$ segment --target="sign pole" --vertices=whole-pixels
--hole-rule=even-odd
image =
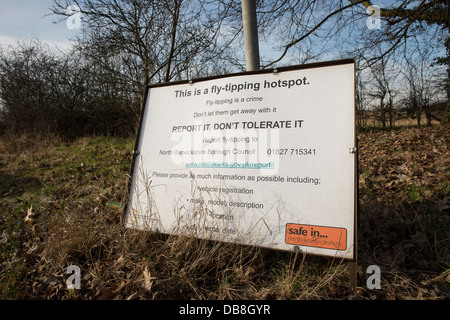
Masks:
[[[245,50],[246,63],[247,71],[254,71],[260,69],[258,36],[257,29],[256,7],[255,0],[242,0],[242,15],[244,32]]]
[[[359,154],[358,156],[359,148],[356,127],[355,125],[355,148],[354,152],[355,162],[354,174],[355,178],[355,202],[354,233],[354,260],[349,262],[349,278],[351,287],[355,290],[358,285],[358,260],[357,256],[358,250],[358,242],[357,237],[359,218],[359,210],[360,206],[359,199]],[[356,64],[355,66],[354,74],[356,75]],[[356,83],[356,78],[355,78],[354,82],[356,86]],[[356,100],[354,106],[356,106]],[[355,95],[355,100],[356,98],[356,93]],[[355,88],[355,93],[356,91],[356,87]],[[356,115],[356,109],[355,112]]]
[[[354,290],[358,285],[357,274],[358,276],[358,259],[357,257],[358,247],[357,235],[359,216],[359,171],[358,143],[357,134],[355,131],[355,144],[356,148],[355,153],[355,187],[356,185],[355,192],[355,206],[354,239],[354,260],[349,262],[349,272],[350,284]]]

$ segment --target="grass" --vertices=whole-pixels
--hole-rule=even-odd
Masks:
[[[375,130],[360,133],[360,195],[358,288],[351,288],[348,279],[348,264],[341,260],[211,241],[185,236],[173,236],[122,228],[122,211],[127,199],[127,185],[134,140],[109,137],[82,138],[68,144],[56,139],[36,139],[32,137],[1,137],[0,142],[0,194],[3,200],[0,205],[0,298],[5,299],[313,299],[444,299],[450,297],[449,253],[450,225],[448,202],[449,193],[448,126],[420,129],[411,128],[393,131]],[[69,291],[65,284],[67,267],[73,264],[79,266],[82,274],[81,289]],[[373,264],[380,266],[382,274],[382,290],[368,290],[366,268]]]

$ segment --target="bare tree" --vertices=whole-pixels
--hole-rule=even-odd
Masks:
[[[126,136],[132,134],[137,120],[136,115],[129,112],[129,106],[134,103],[129,91],[129,86],[120,69],[120,65],[107,55],[89,55],[87,51],[55,52],[37,40],[33,40],[29,43],[19,43],[15,46],[11,47],[0,55],[0,99],[2,106],[0,119],[5,130],[15,133],[21,132],[45,135],[49,133],[57,134],[64,138],[70,139],[87,135],[117,135]]]
[[[406,64],[404,73],[409,89],[409,105],[411,114],[416,118],[418,127],[421,127],[421,121],[422,113],[424,113],[427,121],[427,125],[431,125],[432,119],[443,121],[432,113],[431,106],[433,102],[437,102],[439,99],[436,95],[437,91],[435,89],[440,87],[434,81],[436,70],[430,62],[430,57],[433,52],[432,48],[425,45],[417,47],[415,50],[405,57],[408,62]]]
[[[127,79],[140,92],[141,101],[147,84],[227,72],[236,68],[243,70],[242,29],[240,0],[219,1],[199,0],[172,0],[150,1],[124,0],[73,0],[83,15],[83,36],[79,43],[106,55],[122,66],[123,79]],[[360,68],[377,68],[376,64],[383,64],[394,56],[403,55],[415,45],[410,39],[419,36],[435,39],[432,45],[444,45],[442,39],[448,38],[448,1],[426,0],[408,0],[396,2],[379,9],[371,1],[355,0],[323,1],[319,0],[285,0],[281,1],[259,0],[257,6],[260,39],[273,46],[280,55],[263,58],[262,68],[273,67],[283,62],[297,61],[302,63],[326,57],[351,56],[363,57]],[[391,127],[394,121],[394,94],[390,83],[387,87],[388,71],[383,71],[378,78],[387,91],[380,100],[388,118]],[[70,15],[66,9],[70,1],[56,0],[52,12],[60,17],[60,21]],[[378,18],[379,28],[371,29],[366,23],[368,18]],[[447,84],[447,96],[449,96],[449,85]],[[440,63],[447,59],[439,59]]]
[[[446,107],[446,120],[450,123],[450,41],[449,30],[450,32],[449,0],[405,0],[384,8],[378,8],[370,1],[363,1],[361,4],[372,14],[376,9],[379,16],[384,22],[381,32],[373,32],[370,38],[370,42],[366,44],[363,48],[368,48],[376,43],[385,45],[382,55],[374,55],[370,60],[375,61],[394,52],[401,47],[405,52],[408,45],[413,45],[417,38],[424,34],[430,38],[435,39],[435,43],[431,44],[434,48],[438,44],[445,48],[443,55],[435,60],[436,63],[445,67],[447,71],[445,83],[445,91],[447,96]],[[421,47],[415,46],[416,50]]]
[[[126,65],[131,62],[134,69],[140,69],[141,73],[139,78],[141,95],[148,84],[179,79],[194,65],[200,62],[204,64],[217,58],[221,51],[227,47],[228,43],[220,40],[221,28],[228,9],[227,5],[213,6],[206,1],[180,0],[147,1],[129,0],[77,0],[73,2],[79,7],[82,14],[83,37],[80,42],[97,46],[103,50],[114,52],[123,57],[122,64]],[[70,13],[66,11],[69,1],[55,0],[55,4],[51,9],[53,13],[61,17],[59,21],[64,20]]]
[[[384,66],[380,65],[371,65],[370,68],[372,75],[375,80],[376,85],[375,86],[375,90],[369,93],[369,96],[378,100],[379,100],[379,106],[378,104],[379,114],[379,119],[383,127],[386,128],[386,114],[387,110],[386,103],[387,90],[386,85],[383,78]]]
[[[363,71],[359,66],[358,62],[357,62],[355,78],[355,100],[356,104],[357,122],[357,127],[365,127],[367,123],[367,112],[366,108],[367,102],[366,103],[367,97],[367,90],[364,81]]]
[[[396,93],[393,88],[393,84],[398,76],[398,72],[393,71],[384,57],[375,64],[370,64],[369,68],[372,74],[374,81],[375,92],[369,94],[380,100],[379,101],[379,115],[383,128],[387,128],[387,121],[389,124],[389,128],[393,128],[395,120],[394,100]]]
[[[315,0],[296,1],[292,0],[277,1],[269,0],[260,0],[258,4],[258,17],[260,24],[261,38],[277,44],[273,47],[280,54],[263,63],[263,68],[273,67],[281,63],[289,63],[298,51],[303,58],[298,61],[330,57],[337,58],[336,52],[341,52],[344,56],[363,57],[360,68],[364,69],[381,61],[387,61],[393,57],[400,57],[416,47],[416,42],[412,39],[421,37],[430,39],[429,45],[445,50],[439,58],[434,61],[444,66],[447,70],[446,90],[447,96],[447,114],[450,121],[450,77],[449,4],[449,0],[408,0],[392,2],[380,8],[377,2],[356,0],[323,1]],[[386,103],[392,105],[388,93]],[[377,22],[370,26],[369,21]]]
[[[5,125],[8,129],[16,131],[39,132],[51,131],[55,125],[55,118],[56,108],[60,102],[55,97],[56,90],[62,89],[59,85],[67,67],[66,61],[61,60],[43,44],[37,40],[32,40],[29,44],[25,43],[18,43],[15,49],[10,48],[0,55],[0,96],[3,105],[2,116]],[[53,87],[55,91],[51,89]]]

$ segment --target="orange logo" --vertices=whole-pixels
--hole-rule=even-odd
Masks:
[[[347,230],[344,228],[330,227],[287,223],[286,225],[285,242],[288,244],[322,248],[338,250],[345,250],[347,241]]]

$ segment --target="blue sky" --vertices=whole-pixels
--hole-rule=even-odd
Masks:
[[[56,24],[53,22],[58,18],[54,15],[50,15],[50,7],[54,5],[54,0],[0,0],[0,43],[3,48],[16,44],[18,39],[27,42],[36,38],[52,47],[56,46],[62,49],[70,48],[70,39],[73,39],[79,31],[75,29],[69,29],[64,21]],[[273,49],[260,39],[260,56],[270,60],[279,57],[281,51]],[[388,6],[394,3],[400,3],[403,1],[381,0],[374,0],[371,2],[382,7]],[[288,63],[289,58],[282,60]],[[275,39],[272,43],[277,43],[278,39]],[[287,54],[291,55],[293,50]],[[365,21],[360,22],[365,25]]]
[[[0,0],[0,42],[3,47],[16,43],[17,39],[23,41],[27,41],[36,38],[52,46],[56,46],[62,49],[70,47],[69,39],[73,38],[77,33],[76,29],[70,30],[63,21],[54,25],[53,21],[57,18],[53,15],[49,16],[50,12],[49,8],[53,5],[54,0]]]
[[[28,41],[33,38],[37,38],[46,43],[59,46],[69,47],[69,39],[73,38],[76,34],[78,30],[70,30],[63,21],[55,25],[53,22],[57,17],[53,15],[49,16],[50,12],[49,8],[53,5],[54,0],[0,0],[0,43],[4,46],[15,43],[17,39]],[[374,2],[384,5],[393,1],[381,0],[378,0]]]

